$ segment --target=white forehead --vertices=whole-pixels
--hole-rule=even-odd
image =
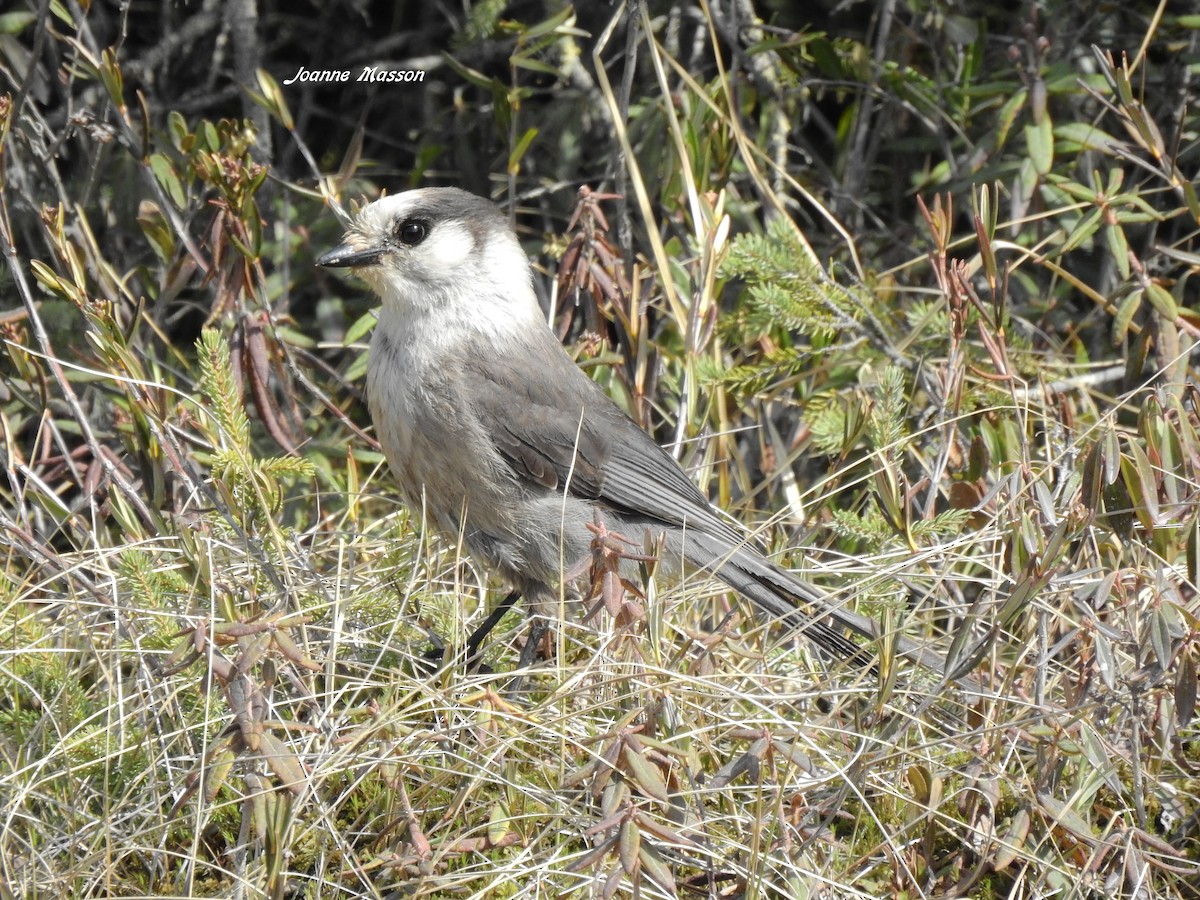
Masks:
[[[358,213],[353,227],[367,231],[389,230],[405,219],[416,216],[434,223],[459,223],[481,232],[508,231],[507,221],[496,206],[486,199],[455,188],[421,188],[383,197],[363,207]]]
[[[428,210],[432,207],[437,207],[436,189],[417,189],[379,198],[360,209],[354,221],[354,226],[364,231],[390,231],[394,224],[420,210]]]

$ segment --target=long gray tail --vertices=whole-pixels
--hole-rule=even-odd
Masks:
[[[687,534],[684,554],[690,563],[715,575],[765,612],[782,620],[832,655],[863,665],[871,665],[872,655],[868,647],[859,644],[822,620],[827,617],[852,632],[871,641],[878,641],[881,636],[878,628],[872,620],[834,604],[825,592],[745,546],[732,546],[724,537],[692,532]],[[940,655],[901,635],[896,651],[938,674],[943,674],[944,665]]]

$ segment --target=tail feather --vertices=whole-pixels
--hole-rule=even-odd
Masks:
[[[871,655],[866,647],[852,640],[841,631],[825,623],[824,618],[830,618],[843,628],[871,641],[878,641],[882,638],[878,626],[871,619],[837,606],[825,592],[746,547],[732,547],[724,538],[692,532],[688,536],[684,553],[690,563],[713,574],[767,613],[780,619],[831,654],[862,665],[871,665]],[[896,651],[931,671],[942,674],[945,667],[940,655],[910,639],[898,636]]]

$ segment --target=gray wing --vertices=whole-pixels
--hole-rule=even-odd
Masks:
[[[547,334],[553,353],[533,351],[525,359],[496,361],[494,356],[483,364],[484,354],[475,354],[464,367],[466,393],[498,450],[518,477],[551,490],[566,489],[567,494],[599,502],[617,512],[653,519],[667,525],[698,528],[736,539],[736,534],[718,518],[709,503],[674,460],[605,395],[601,388],[585,376]]]

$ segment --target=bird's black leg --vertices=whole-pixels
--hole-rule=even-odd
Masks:
[[[483,642],[503,617],[516,603],[521,598],[521,592],[513,589],[504,599],[485,619],[475,630],[468,639],[466,643],[466,658],[468,668],[472,668],[477,662],[476,657]]]
[[[506,693],[511,696],[519,695],[523,692],[526,670],[533,666],[537,659],[538,650],[543,639],[550,629],[550,623],[541,615],[534,615],[529,618],[529,633],[519,656],[516,671],[508,686]]]
[[[533,665],[537,660],[539,646],[551,627],[545,618],[539,615],[530,617],[528,637],[523,647],[518,660],[518,669],[523,670]]]
[[[481,645],[506,613],[514,606],[521,596],[520,590],[513,590],[505,598],[485,619],[470,636],[465,644],[464,655],[468,671],[473,670],[479,665],[479,655]],[[445,645],[432,647],[423,654],[424,661],[429,665],[428,672],[433,673],[445,660]]]

